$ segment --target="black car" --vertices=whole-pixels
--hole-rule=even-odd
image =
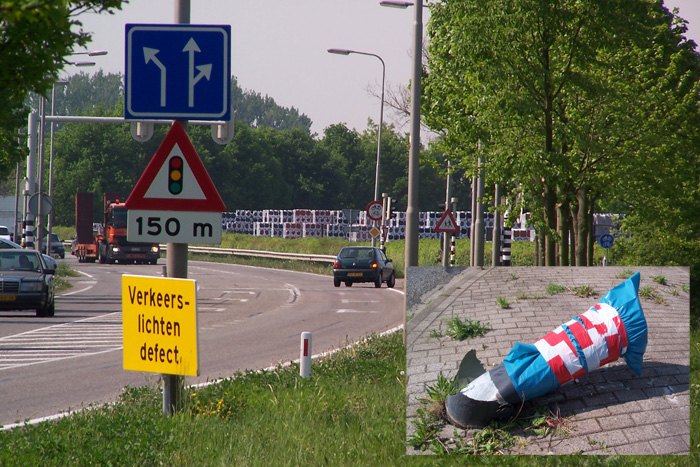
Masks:
[[[42,255],[37,250],[15,249],[0,250],[0,310],[19,310],[36,309],[36,316],[42,317],[53,316],[55,311],[54,294],[54,280],[55,268],[48,265]]]
[[[338,288],[343,281],[349,288],[353,283],[362,282],[373,282],[376,288],[381,287],[382,282],[387,282],[387,287],[392,288],[395,284],[395,275],[392,260],[387,258],[385,254],[381,249],[374,247],[343,247],[337,256],[333,266],[334,286]]]
[[[59,257],[63,260],[65,257],[65,247],[63,243],[56,233],[50,233],[50,255],[54,257]],[[45,252],[46,250],[46,236],[43,236],[41,240],[41,245],[40,251]]]

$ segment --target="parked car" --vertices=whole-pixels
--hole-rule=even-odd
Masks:
[[[13,249],[23,249],[22,246],[12,241],[0,238],[0,250]],[[43,259],[49,268],[56,270],[57,268],[57,263],[54,258],[44,254],[42,254]]]
[[[44,260],[44,255],[35,250],[19,249],[2,249],[0,253],[0,310],[17,310],[36,309],[36,316],[43,317],[54,316],[55,311],[54,280],[55,268],[51,268]]]
[[[55,257],[57,256],[64,260],[65,257],[65,247],[63,243],[56,233],[50,233],[50,255]],[[42,252],[46,252],[46,237],[42,237],[41,246],[39,249]]]
[[[395,275],[392,260],[387,258],[385,254],[381,249],[374,247],[345,247],[340,250],[333,265],[333,272],[334,286],[338,288],[343,281],[349,288],[353,283],[364,282],[373,282],[376,288],[380,288],[383,281],[387,283],[387,287],[392,288],[395,284]]]
[[[12,240],[11,239],[11,233],[8,228],[9,227],[4,226],[0,226],[0,239]]]

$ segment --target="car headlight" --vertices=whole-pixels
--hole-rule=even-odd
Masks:
[[[43,289],[43,282],[35,281],[23,281],[20,285],[20,292],[41,292]]]
[[[114,253],[118,253],[120,250],[119,246],[114,245],[114,246],[111,247],[112,252]]]
[[[158,253],[159,251],[159,246],[155,245],[151,247],[151,252],[154,253]]]

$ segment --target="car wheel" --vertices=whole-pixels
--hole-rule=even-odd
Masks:
[[[49,317],[53,317],[55,314],[55,302],[52,301],[50,305],[46,307],[45,314],[45,316]]]
[[[36,309],[36,316],[39,317],[50,317],[54,316],[55,312],[55,302],[53,301],[50,303],[48,303],[44,306]]]
[[[339,279],[335,278],[334,277],[333,284],[334,282],[334,287],[340,287],[341,281]]]
[[[380,288],[382,283],[381,272],[382,271],[380,271],[374,282],[375,288]]]
[[[393,288],[395,285],[395,275],[393,272],[387,281],[387,287],[389,288]]]
[[[345,282],[346,287],[351,287],[353,283],[351,283],[353,282],[348,280],[346,281]]]

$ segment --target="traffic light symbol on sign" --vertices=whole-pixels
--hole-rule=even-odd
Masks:
[[[176,195],[180,194],[183,189],[183,159],[179,156],[174,156],[170,158],[168,168],[168,189],[171,194]]]

